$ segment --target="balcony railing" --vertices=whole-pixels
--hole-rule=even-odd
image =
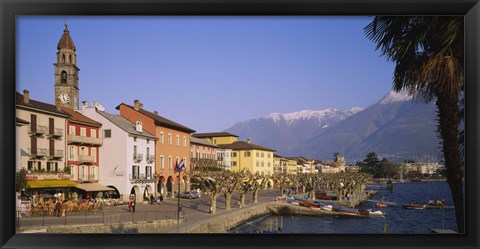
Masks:
[[[39,125],[34,126],[30,125],[30,129],[29,133],[36,135],[39,135],[46,134],[48,129],[47,126]]]
[[[37,148],[33,150],[29,147],[26,149],[29,151],[29,155],[31,156],[38,157],[43,157],[48,155],[48,150],[45,148]]]
[[[143,154],[137,154],[139,153],[135,154],[134,152],[133,156],[133,160],[136,162],[139,162],[143,160]]]
[[[67,143],[70,144],[82,144],[97,145],[101,145],[103,144],[103,140],[100,138],[89,137],[85,136],[73,135],[67,135]]]
[[[50,130],[49,136],[54,137],[62,137],[63,135],[63,129],[59,128],[54,128],[53,132],[51,131]]]
[[[95,157],[93,156],[83,155],[79,155],[78,160],[79,163],[93,163],[95,161]]]
[[[140,180],[154,180],[153,177],[153,175],[139,174],[131,174],[130,173],[129,178],[131,181]]]
[[[146,158],[147,162],[151,163],[155,161],[155,156],[153,155],[147,155]]]
[[[52,154],[52,151],[50,151],[50,157],[55,158],[63,158],[64,156],[64,150],[54,150]]]

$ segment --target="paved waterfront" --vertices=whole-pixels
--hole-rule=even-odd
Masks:
[[[121,206],[105,208],[104,210],[99,210],[94,213],[82,214],[72,214],[65,217],[44,217],[29,218],[29,223],[21,222],[21,228],[62,225],[87,224],[100,224],[123,223],[134,221],[145,221],[168,219],[176,219],[177,203],[179,199],[169,198],[165,198],[161,205],[152,205],[145,203],[139,203],[137,204],[135,213],[128,212],[128,206]],[[179,227],[180,231],[185,227],[191,226],[201,221],[205,221],[209,219],[215,219],[216,217],[233,214],[240,209],[234,203],[239,200],[239,195],[235,193],[232,197],[230,212],[225,209],[225,200],[222,194],[217,199],[217,213],[213,215],[209,213],[210,208],[208,196],[204,195],[200,198],[196,199],[180,199],[185,220]],[[264,204],[273,200],[279,193],[279,189],[261,190],[259,195],[258,204]],[[257,205],[252,203],[252,193],[248,193],[245,198],[246,202],[244,209]],[[173,232],[177,232],[177,226],[172,226],[162,231],[157,231],[164,233]]]

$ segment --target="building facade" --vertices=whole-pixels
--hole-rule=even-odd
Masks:
[[[114,189],[117,194],[124,200],[128,200],[130,195],[135,195],[137,201],[142,201],[151,194],[157,194],[155,191],[155,136],[144,130],[141,122],[133,123],[121,116],[105,112],[103,107],[99,103],[95,102],[90,107],[85,101],[80,110],[82,114],[102,124],[101,133],[103,137],[103,144],[100,150],[101,155],[100,162],[101,168],[99,175],[101,184]]]
[[[184,160],[187,170],[191,170],[190,158],[190,135],[195,131],[185,126],[158,115],[158,112],[152,112],[145,110],[139,100],[135,100],[133,106],[122,103],[115,108],[119,111],[121,116],[133,123],[140,121],[143,123],[143,129],[151,134],[154,134],[157,139],[155,143],[155,165],[157,192],[165,196],[170,196],[174,197],[174,191],[178,191],[178,184],[180,181],[180,192],[189,190],[189,182],[188,177],[182,175],[181,179],[177,179],[179,174],[174,171],[177,162]]]
[[[202,167],[217,167],[219,166],[217,158],[217,150],[218,146],[214,144],[210,143],[205,140],[193,137],[190,137],[190,167],[191,171],[195,171]]]
[[[219,144],[219,148],[224,149],[232,149],[231,162],[231,167],[230,167],[232,171],[240,171],[246,169],[253,173],[258,173],[262,175],[273,175],[273,170],[274,158],[273,154],[275,150],[257,145],[253,144],[249,141],[237,141],[230,144]]]
[[[227,132],[214,132],[210,133],[198,133],[192,134],[192,136],[198,138],[203,139],[211,143],[219,145],[222,144],[231,144],[237,141],[238,141],[238,136]]]

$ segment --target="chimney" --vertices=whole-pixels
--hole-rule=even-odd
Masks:
[[[25,104],[29,104],[29,91],[25,89],[23,92],[23,101]]]
[[[142,122],[140,121],[136,121],[136,131],[137,131],[141,133],[142,133],[143,129],[142,128]]]
[[[84,108],[88,107],[88,102],[86,101],[82,101],[82,107],[86,107]]]
[[[156,111],[153,112],[155,113],[153,114],[158,115],[158,112]]]
[[[60,100],[57,99],[55,103],[57,111],[61,111],[61,104]]]
[[[143,103],[139,103],[139,109],[143,109]]]
[[[247,140],[247,144],[248,142],[250,145],[251,141],[249,137]]]
[[[133,109],[137,110],[137,112],[140,106],[140,101],[137,99],[133,101]]]

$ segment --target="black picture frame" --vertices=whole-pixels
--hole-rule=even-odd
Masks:
[[[480,101],[479,88],[479,43],[480,5],[477,0],[460,1],[456,0],[420,0],[416,1],[402,0],[304,0],[300,1],[288,0],[239,1],[203,0],[146,0],[142,1],[128,0],[89,1],[78,0],[68,1],[41,0],[37,1],[25,0],[1,0],[1,47],[0,122],[0,180],[0,196],[2,203],[0,207],[0,248],[169,248],[227,248],[231,247],[246,248],[400,248],[479,248],[478,216],[479,184],[479,146],[478,122]],[[465,62],[466,88],[465,95],[466,167],[465,196],[466,208],[466,234],[420,235],[321,235],[298,234],[294,235],[246,235],[224,234],[219,235],[187,234],[133,235],[105,234],[86,234],[82,235],[64,234],[15,234],[15,193],[14,189],[15,159],[15,18],[19,15],[464,15],[466,24]]]

